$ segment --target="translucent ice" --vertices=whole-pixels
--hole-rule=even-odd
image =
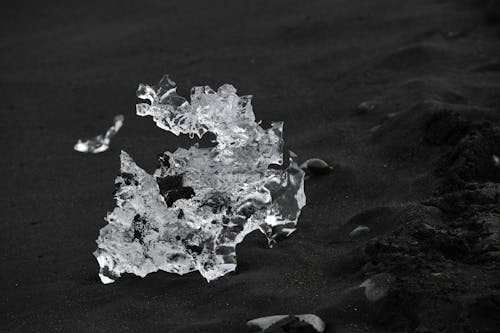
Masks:
[[[114,123],[107,131],[104,136],[100,135],[94,137],[90,139],[84,140],[79,139],[74,148],[76,151],[88,153],[99,153],[108,150],[112,138],[115,136],[122,126],[124,121],[124,115],[118,115],[114,117]]]
[[[150,115],[159,127],[177,135],[181,133],[201,137],[209,131],[216,135],[217,145],[212,148],[200,148],[196,144],[188,149],[179,148],[174,152],[165,152],[160,158],[160,167],[151,175],[139,167],[126,152],[121,152],[121,173],[116,179],[116,195],[117,207],[106,217],[107,225],[101,229],[95,254],[100,266],[100,276],[103,283],[111,283],[124,272],[143,276],[158,270],[181,274],[197,270],[209,281],[236,269],[236,247],[250,231],[259,230],[266,235],[270,246],[295,231],[297,220],[305,201],[303,186],[304,173],[291,158],[283,164],[282,122],[273,123],[270,129],[264,129],[256,123],[251,104],[251,96],[238,96],[233,85],[223,85],[216,92],[207,86],[192,88],[191,102],[177,95],[174,81],[165,76],[157,86],[139,85],[137,96],[150,102],[137,104],[137,114],[141,116]]]

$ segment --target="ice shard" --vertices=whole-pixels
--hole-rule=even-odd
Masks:
[[[158,127],[173,133],[201,137],[208,132],[215,134],[217,143],[213,148],[201,148],[196,144],[188,149],[179,148],[174,152],[166,152],[160,156],[160,166],[153,174],[149,174],[138,166],[126,152],[121,153],[121,173],[116,179],[116,208],[106,216],[107,225],[101,229],[97,242],[98,248],[94,253],[100,265],[100,275],[102,283],[111,283],[123,273],[131,273],[144,277],[149,273],[161,270],[182,275],[197,270],[209,281],[236,270],[236,247],[250,231],[260,230],[267,238],[270,247],[295,231],[298,218],[306,199],[303,188],[305,174],[292,159],[283,160],[282,122],[273,123],[270,128],[264,129],[256,122],[251,103],[251,96],[237,96],[235,87],[225,84],[216,91],[207,86],[192,88],[190,102],[176,93],[175,83],[165,75],[157,86],[140,85],[137,92],[138,97],[149,102],[137,104],[136,111],[139,116],[152,116]]]
[[[99,153],[108,150],[112,138],[115,136],[122,126],[124,121],[124,116],[120,114],[114,117],[114,123],[107,131],[104,135],[99,135],[89,139],[85,140],[79,139],[75,145],[73,149],[80,152],[89,153]]]

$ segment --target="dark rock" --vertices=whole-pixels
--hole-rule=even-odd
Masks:
[[[365,101],[359,104],[356,109],[356,113],[360,114],[364,114],[371,111],[375,110],[378,105],[382,103],[379,101],[369,100],[371,101]]]
[[[300,315],[276,315],[254,319],[247,322],[247,326],[252,332],[273,333],[283,333],[287,332],[296,333],[322,333],[325,329],[325,324],[322,319],[315,315],[311,314],[304,314]]]
[[[326,162],[320,159],[316,158],[313,158],[306,161],[300,165],[300,168],[304,170],[305,171],[307,175],[325,175],[331,173],[333,169],[333,167],[329,166]]]
[[[349,233],[349,237],[351,238],[355,238],[369,233],[370,232],[370,228],[366,226],[358,226]]]

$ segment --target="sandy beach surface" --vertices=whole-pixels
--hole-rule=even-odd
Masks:
[[[65,1],[29,2],[21,0],[3,4],[0,13],[1,178],[0,267],[0,332],[245,332],[248,319],[278,314],[315,313],[326,322],[328,332],[499,332],[500,324],[500,7],[493,1],[392,1],[188,1]],[[197,271],[184,276],[159,272],[143,278],[127,275],[108,286],[98,281],[98,265],[92,254],[106,212],[114,208],[114,179],[119,171],[119,150],[125,150],[149,173],[157,167],[157,154],[194,144],[188,137],[177,137],[154,126],[152,119],[135,116],[136,89],[140,82],[155,84],[166,72],[178,83],[180,93],[188,96],[191,86],[233,84],[241,94],[252,94],[255,116],[264,123],[283,119],[286,148],[294,151],[301,161],[320,157],[333,167],[332,174],[312,176],[305,183],[307,202],[295,233],[269,250],[262,234],[254,231],[238,248],[238,270],[208,284]],[[121,112],[126,121],[109,150],[96,156],[73,151],[76,140],[102,133]]]

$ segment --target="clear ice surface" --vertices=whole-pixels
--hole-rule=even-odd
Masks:
[[[126,152],[121,153],[121,173],[116,179],[116,208],[104,218],[108,223],[101,231],[97,240],[98,248],[94,253],[100,266],[100,278],[103,283],[111,283],[123,273],[132,273],[142,277],[159,270],[180,274],[197,270],[209,281],[236,270],[236,246],[249,233],[257,229],[266,235],[270,247],[295,231],[298,218],[306,200],[303,188],[305,174],[292,159],[283,164],[282,122],[273,123],[270,129],[264,129],[256,123],[251,104],[251,96],[237,96],[235,87],[225,84],[216,91],[207,86],[192,88],[190,102],[177,94],[174,82],[165,75],[157,86],[139,85],[137,97],[150,102],[136,105],[137,116],[152,116],[158,127],[176,134],[202,137],[207,132],[215,133],[217,144],[213,148],[201,148],[196,144],[188,149],[178,148],[174,153],[166,152],[159,157],[160,167],[151,175],[138,166]]]
[[[94,137],[90,139],[84,140],[79,139],[75,145],[74,150],[81,152],[88,153],[92,153],[96,154],[108,150],[112,138],[115,136],[122,126],[124,121],[124,116],[120,114],[114,117],[114,123],[107,131],[104,136],[100,135]]]

